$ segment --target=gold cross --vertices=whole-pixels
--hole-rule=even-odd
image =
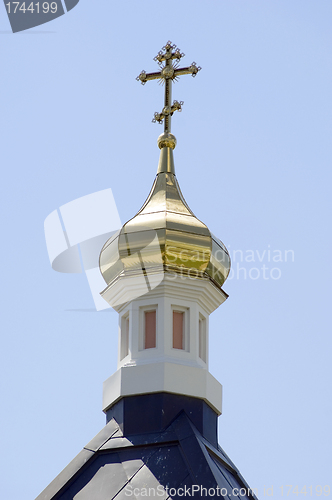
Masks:
[[[164,119],[164,133],[171,133],[171,117],[175,111],[181,111],[183,103],[182,101],[173,101],[173,105],[171,105],[172,88],[172,80],[176,81],[180,75],[191,74],[194,78],[201,69],[194,61],[191,66],[183,68],[178,68],[180,59],[185,55],[175,45],[168,41],[167,43],[157,55],[154,59],[159,65],[161,69],[159,72],[151,73],[148,74],[144,71],[135,79],[143,84],[150,80],[159,79],[160,83],[165,83],[165,90],[164,107],[161,113],[155,113],[152,121],[161,123]],[[176,63],[172,63],[174,59]]]

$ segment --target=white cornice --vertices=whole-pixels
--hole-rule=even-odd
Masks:
[[[209,279],[196,278],[163,272],[152,275],[149,275],[149,285],[151,289],[149,292],[144,276],[125,276],[120,278],[114,283],[101,292],[102,296],[118,313],[129,303],[144,296],[144,298],[167,296],[175,298],[184,297],[196,302],[209,314],[219,307],[229,296],[222,290],[216,287]]]
[[[105,412],[122,397],[134,395],[146,394],[164,392],[189,396],[203,399],[219,416],[222,411],[222,385],[205,369],[177,364],[171,363],[153,363],[151,364],[122,367],[104,382],[103,389],[103,411]]]

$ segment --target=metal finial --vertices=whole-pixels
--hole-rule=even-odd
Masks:
[[[187,74],[191,74],[194,78],[201,69],[194,61],[189,67],[179,68],[179,61],[184,55],[176,45],[169,41],[166,44],[154,59],[158,64],[161,69],[157,72],[148,74],[143,70],[136,79],[136,80],[141,82],[143,86],[147,81],[157,79],[162,83],[165,84],[165,90],[164,107],[161,113],[155,113],[152,121],[160,123],[164,122],[164,133],[168,135],[171,131],[171,117],[175,111],[181,111],[182,109],[183,101],[175,101],[171,105],[172,81],[177,81],[179,76]]]

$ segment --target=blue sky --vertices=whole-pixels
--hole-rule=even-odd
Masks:
[[[204,68],[195,79],[183,76],[173,89],[173,98],[184,101],[183,112],[173,118],[172,130],[179,142],[174,154],[177,176],[184,195],[193,212],[233,251],[253,251],[255,262],[241,262],[240,252],[233,256],[234,275],[223,287],[230,297],[210,318],[210,371],[224,386],[223,414],[219,420],[219,442],[261,498],[265,487],[274,487],[273,498],[281,498],[281,486],[289,484],[300,487],[332,485],[330,452],[332,411],[331,394],[331,189],[332,61],[331,2],[301,0],[197,0],[122,2],[81,0],[71,12],[52,22],[25,33],[11,34],[5,8],[0,8],[0,57],[2,68],[0,108],[2,173],[1,192],[2,234],[2,260],[1,439],[3,447],[1,493],[5,499],[35,498],[106,422],[101,410],[102,382],[116,370],[117,314],[111,311],[92,313],[93,303],[85,276],[54,273],[49,263],[43,231],[44,219],[55,209],[73,199],[111,187],[123,223],[134,215],[143,203],[155,177],[159,154],[156,140],[163,127],[150,123],[154,112],[162,109],[162,89],[153,81],[142,87],[135,79],[142,69],[153,71],[157,68],[153,58],[169,38],[185,52],[184,65],[195,61]],[[294,258],[284,262],[268,261],[268,251],[293,251]],[[264,280],[262,266],[268,267]]]

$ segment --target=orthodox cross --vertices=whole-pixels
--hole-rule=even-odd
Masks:
[[[143,70],[136,79],[144,85],[147,81],[157,79],[165,85],[164,109],[159,113],[155,113],[152,121],[160,123],[164,120],[164,133],[171,133],[171,117],[175,111],[181,111],[183,103],[175,100],[171,105],[172,91],[172,80],[177,81],[180,75],[191,74],[194,78],[201,69],[194,61],[191,66],[183,68],[179,68],[179,61],[185,55],[175,45],[168,41],[167,43],[157,55],[154,59],[160,65],[160,72],[148,73],[148,74]]]

